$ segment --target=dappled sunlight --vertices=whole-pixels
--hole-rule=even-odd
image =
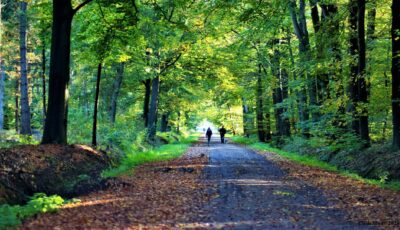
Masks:
[[[113,198],[105,199],[99,198],[101,199],[97,199],[80,202],[73,203],[62,206],[61,209],[67,209],[80,208],[93,206],[98,205],[104,205],[110,203],[124,201],[128,200],[128,198]]]
[[[267,180],[255,179],[227,179],[225,180],[221,180],[221,182],[230,183],[240,186],[285,186],[283,185],[285,184],[280,181]]]

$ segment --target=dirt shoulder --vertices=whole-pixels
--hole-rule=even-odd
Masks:
[[[362,182],[333,172],[329,172],[324,170],[295,163],[281,157],[273,153],[258,151],[265,157],[276,164],[287,173],[285,180],[302,180],[310,185],[321,189],[334,208],[345,210],[347,219],[354,222],[377,226],[382,229],[400,229],[400,192],[380,188],[376,186],[366,184]]]
[[[172,228],[188,221],[199,209],[209,199],[204,185],[200,182],[203,168],[208,162],[206,155],[206,148],[192,147],[184,157],[171,161],[144,165],[135,169],[134,174],[121,177],[112,182],[111,186],[105,190],[78,197],[82,202],[66,205],[56,213],[39,215],[37,218],[26,221],[20,229],[108,229],[112,228],[125,229]]]

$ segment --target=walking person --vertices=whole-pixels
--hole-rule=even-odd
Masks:
[[[225,144],[223,143],[225,143],[225,138],[224,138],[227,131],[224,127],[223,125],[219,130],[220,135],[221,139],[221,143]]]
[[[210,142],[212,134],[212,131],[210,127],[209,127],[206,132],[206,136],[208,141],[208,146],[210,146]]]

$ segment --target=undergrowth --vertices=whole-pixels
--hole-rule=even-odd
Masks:
[[[10,205],[6,204],[0,206],[0,229],[7,229],[14,228],[22,223],[24,219],[35,216],[36,214],[50,212],[55,212],[64,204],[71,202],[75,202],[78,200],[65,200],[61,197],[57,195],[47,196],[42,193],[37,193],[31,197],[30,201],[25,205]]]
[[[248,138],[237,136],[231,138],[232,141],[239,144],[245,145],[252,149],[261,151],[265,151],[275,153],[283,157],[295,162],[305,165],[320,168],[328,171],[335,172],[348,177],[358,180],[362,181],[365,183],[378,186],[382,188],[386,188],[394,190],[400,190],[400,181],[391,181],[371,179],[364,178],[355,173],[340,169],[333,165],[326,162],[320,160],[316,157],[312,155],[302,155],[298,153],[286,151],[273,147],[268,144],[259,142],[256,138],[252,137]]]
[[[117,167],[103,171],[102,176],[105,178],[115,177],[124,174],[128,172],[132,169],[140,165],[147,163],[162,161],[170,160],[179,157],[186,152],[190,145],[199,138],[195,135],[190,135],[189,137],[183,138],[178,142],[173,142],[170,144],[166,144],[156,148],[144,151],[137,151],[133,150],[127,153],[126,154]]]

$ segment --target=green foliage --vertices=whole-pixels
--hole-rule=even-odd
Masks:
[[[112,177],[116,177],[123,174],[127,173],[131,170],[140,165],[147,163],[153,162],[170,160],[179,157],[186,152],[189,147],[191,143],[195,142],[198,138],[195,136],[190,136],[184,139],[179,143],[166,144],[156,148],[141,152],[135,151],[131,151],[127,153],[120,163],[118,167],[107,170],[102,173],[102,176],[106,178]]]
[[[11,206],[7,204],[0,206],[0,229],[8,228],[12,228],[20,224],[25,219],[33,216],[40,213],[54,212],[66,202],[64,199],[57,195],[47,196],[42,193],[38,193],[31,197],[31,200],[27,204],[22,206],[18,205]]]
[[[0,131],[0,148],[8,148],[20,145],[34,145],[39,143],[40,142],[34,138],[36,137],[30,136],[17,134],[16,132],[12,131]]]

